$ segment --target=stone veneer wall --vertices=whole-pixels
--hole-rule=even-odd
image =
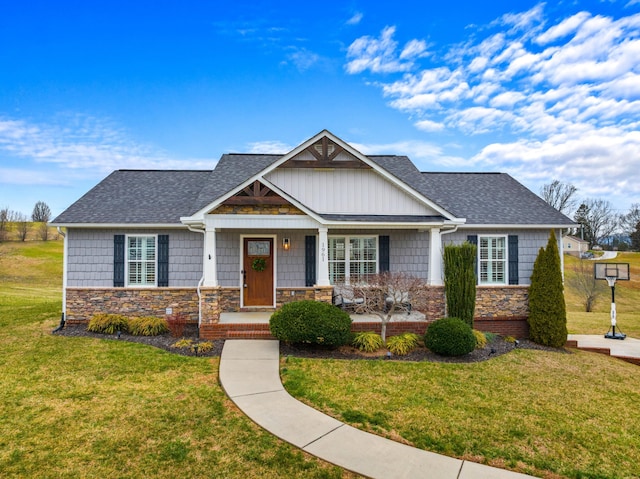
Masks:
[[[196,288],[170,288],[129,289],[121,288],[66,288],[66,320],[71,323],[75,323],[90,320],[93,315],[99,313],[111,313],[122,314],[129,317],[142,316],[166,317],[166,308],[172,308],[173,314],[180,313],[185,315],[188,320],[198,321],[198,300]]]
[[[198,296],[195,288],[168,288],[135,289],[131,288],[67,288],[67,300],[66,319],[71,323],[87,321],[96,313],[116,313],[128,316],[151,316],[166,317],[166,308],[171,308],[173,313],[183,314],[191,321],[198,322]],[[518,337],[528,337],[528,286],[507,286],[503,287],[477,287],[476,315],[474,322],[476,329]],[[208,337],[206,332],[219,322],[220,312],[240,312],[240,288],[202,288],[202,337]],[[286,303],[301,300],[313,300],[331,303],[333,287],[306,287],[304,288],[278,288],[276,292],[276,308]],[[429,299],[425,314],[428,323],[445,316],[444,288],[439,286],[429,287]],[[406,330],[409,325],[398,326],[398,333]],[[396,334],[394,329],[390,329],[390,335]],[[416,332],[423,332],[421,325]],[[260,311],[250,307],[249,311]],[[266,312],[274,308],[265,308]]]

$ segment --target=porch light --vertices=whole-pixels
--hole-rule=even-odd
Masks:
[[[290,239],[288,238],[283,238],[283,250],[288,251],[290,248]]]

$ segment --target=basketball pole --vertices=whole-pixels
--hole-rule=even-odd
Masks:
[[[613,339],[624,340],[627,335],[620,332],[616,332],[617,319],[616,316],[615,291],[616,276],[607,276],[606,279],[608,283],[611,288],[611,326],[609,330],[604,337],[608,339]]]

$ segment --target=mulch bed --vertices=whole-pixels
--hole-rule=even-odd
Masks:
[[[389,359],[408,361],[422,361],[456,363],[471,363],[483,361],[505,354],[516,348],[523,349],[532,349],[568,353],[565,349],[550,348],[532,342],[528,340],[519,340],[517,345],[498,336],[483,349],[477,349],[464,356],[458,357],[446,357],[435,354],[423,347],[417,349],[405,356],[393,356]],[[61,336],[76,337],[90,337],[118,341],[136,342],[156,347],[177,354],[188,356],[198,356],[211,357],[220,356],[225,340],[206,341],[213,344],[213,349],[204,353],[200,351],[196,352],[190,348],[178,348],[172,347],[179,339],[166,334],[155,336],[134,336],[123,332],[119,339],[114,335],[107,335],[87,331],[86,325],[78,324],[67,324],[64,329],[53,334]],[[311,345],[294,345],[280,342],[280,355],[310,358],[337,359],[368,359],[372,360],[387,359],[386,350],[374,353],[364,353],[350,346],[345,346],[334,349]],[[197,343],[197,327],[187,326],[184,337]]]

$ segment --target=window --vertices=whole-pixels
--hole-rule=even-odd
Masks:
[[[377,237],[332,237],[328,239],[329,245],[328,257],[329,267],[329,277],[331,284],[347,281],[351,278],[359,280],[365,280],[368,275],[376,274],[378,269],[378,256]]]
[[[496,237],[479,237],[479,276],[480,284],[506,284],[507,258],[506,237],[502,236]]]
[[[127,236],[127,286],[156,286],[156,236]]]

